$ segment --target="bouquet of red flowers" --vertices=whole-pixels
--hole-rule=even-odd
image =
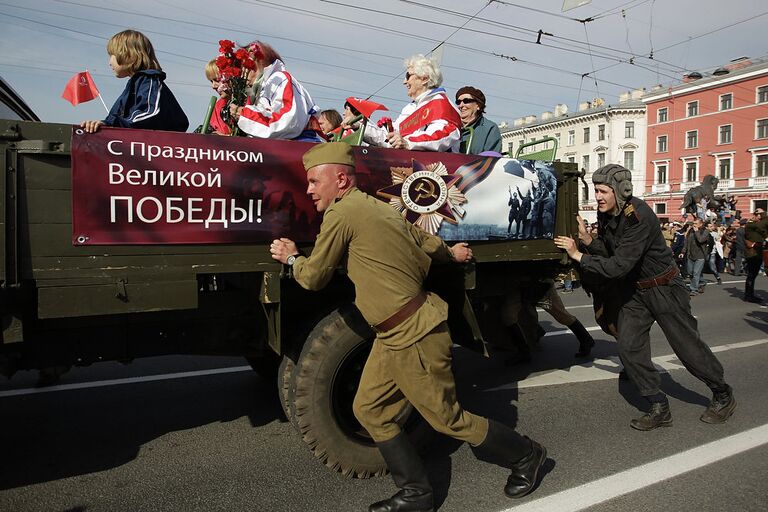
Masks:
[[[235,120],[230,113],[230,105],[244,106],[246,102],[248,85],[247,78],[249,71],[255,69],[256,64],[252,55],[247,48],[236,48],[235,42],[228,40],[220,40],[219,56],[216,61],[220,76],[219,92],[224,96],[225,92],[228,100],[221,113],[222,118],[230,127],[232,136],[237,133],[237,126]]]

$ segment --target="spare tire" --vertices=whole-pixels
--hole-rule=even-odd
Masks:
[[[368,432],[362,427],[353,414],[352,405],[363,369],[373,343],[374,333],[354,306],[348,305],[333,311],[319,322],[309,335],[298,360],[293,374],[295,379],[293,407],[293,418],[300,431],[303,440],[310,448],[314,455],[332,469],[350,477],[365,478],[387,474],[386,465]],[[427,445],[432,436],[432,429],[409,404],[401,414],[399,422],[417,448]]]

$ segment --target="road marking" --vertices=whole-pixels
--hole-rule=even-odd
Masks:
[[[625,471],[519,505],[500,512],[577,512],[695,470],[758,447],[768,443],[768,425],[763,425],[743,432],[714,441]]]
[[[604,359],[597,359],[563,369],[555,370],[540,374],[530,376],[519,382],[513,382],[487,390],[492,391],[511,389],[520,389],[604,380],[616,379],[621,367],[618,356],[614,356]],[[652,358],[653,363],[659,373],[668,373],[672,370],[682,369],[685,367],[675,362],[678,358],[674,353]],[[768,338],[710,347],[713,352],[722,352],[768,344]]]
[[[497,390],[517,388],[528,388],[579,382],[585,382],[612,379],[616,377],[620,370],[618,356],[607,359],[599,359],[579,365],[575,365],[565,370],[558,370],[530,377],[520,383],[511,383],[491,390]],[[102,387],[196,377],[252,371],[250,366],[232,367],[117,379],[58,385],[45,387],[0,391],[0,398],[17,396]],[[671,370],[684,368],[680,365],[670,362],[677,357],[671,354],[653,358],[653,362],[660,372],[667,373]],[[720,352],[729,350],[749,347],[768,343],[768,339],[754,340],[711,347],[713,352]],[[599,330],[598,325],[586,329],[590,331]]]
[[[0,398],[14,396],[36,394],[81,389],[104,387],[119,385],[195,377],[222,374],[234,373],[246,371],[253,371],[250,366],[241,366],[237,367],[233,367],[193,371],[138,377],[87,382],[81,383],[59,385],[35,388],[27,388],[0,392]]]

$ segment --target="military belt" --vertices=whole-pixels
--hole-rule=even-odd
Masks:
[[[654,277],[650,279],[642,280],[636,282],[636,287],[639,289],[646,289],[666,285],[670,283],[679,273],[679,270],[676,266],[671,268],[666,272],[660,275]]]
[[[375,331],[381,333],[386,332],[395,328],[413,315],[424,303],[426,301],[427,295],[423,290],[418,295],[409,300],[403,307],[388,318],[376,325],[372,326]]]

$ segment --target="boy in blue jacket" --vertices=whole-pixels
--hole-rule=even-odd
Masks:
[[[110,57],[110,65],[117,78],[130,77],[125,89],[114,104],[107,117],[102,121],[84,121],[80,124],[86,132],[93,133],[103,125],[115,127],[148,129],[185,132],[189,125],[187,117],[173,94],[164,82],[166,76],[156,59],[153,47],[148,38],[138,31],[126,30],[115,35],[108,41],[107,50]]]

